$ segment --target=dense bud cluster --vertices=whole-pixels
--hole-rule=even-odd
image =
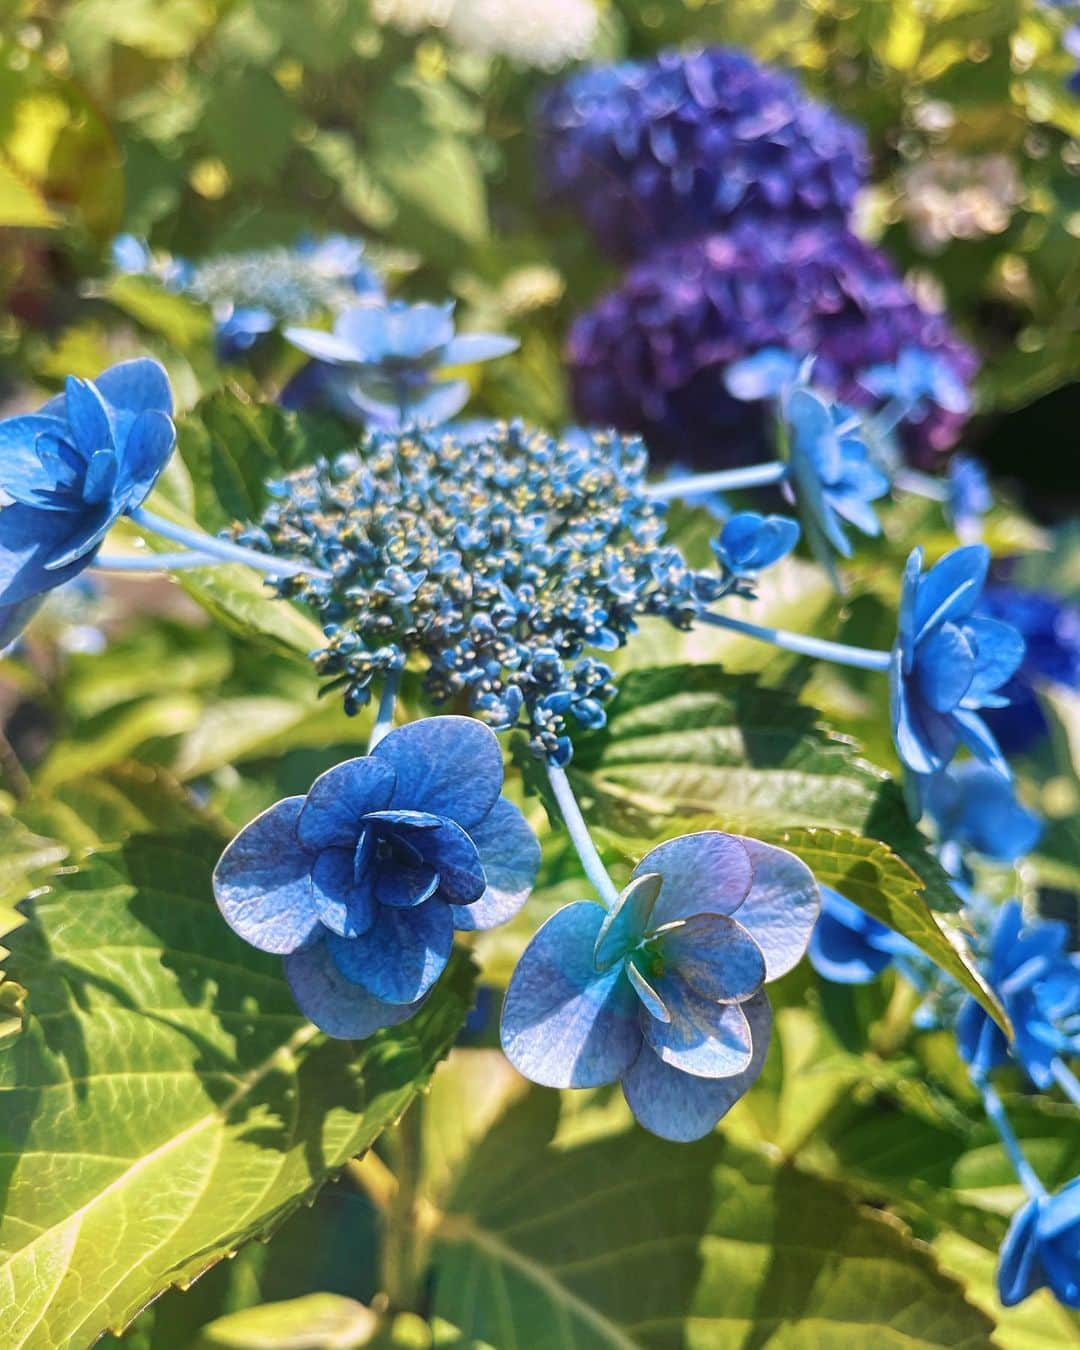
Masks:
[[[708,603],[743,586],[728,569],[705,574],[690,569],[677,549],[664,544],[663,508],[642,493],[646,455],[640,441],[574,431],[560,440],[513,422],[401,434],[369,432],[359,452],[295,473],[272,487],[276,500],[244,541],[284,556],[309,560],[332,580],[302,576],[279,580],[280,592],[314,605],[325,625],[326,647],[313,654],[318,672],[342,690],[349,712],[367,703],[373,677],[400,667],[412,652],[428,659],[424,693],[436,704],[456,703],[498,729],[527,724],[535,752],[562,764],[570,758],[569,728],[598,728],[615,691],[611,669],[585,649],[614,650],[625,642],[642,614],[655,614],[686,628]]]

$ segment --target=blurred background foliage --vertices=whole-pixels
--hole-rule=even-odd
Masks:
[[[181,299],[150,304],[144,283],[130,278],[104,284],[110,240],[119,229],[147,237],[153,246],[191,259],[296,240],[311,230],[361,233],[407,295],[456,296],[468,323],[521,333],[523,357],[486,377],[483,405],[552,425],[568,416],[559,352],[569,319],[616,275],[569,218],[538,207],[529,127],[531,100],[550,75],[460,45],[422,20],[432,5],[351,0],[68,0],[3,0],[0,12],[0,284],[0,370],[9,395],[25,379],[51,383],[67,369],[93,373],[117,343],[115,307],[193,368],[203,389],[214,373],[199,357],[209,330]],[[1053,432],[1080,411],[1080,151],[1080,103],[1065,85],[1072,64],[1061,48],[1064,15],[1028,0],[752,0],[735,6],[722,0],[607,0],[592,53],[603,58],[645,55],[673,42],[729,43],[800,72],[807,86],[867,129],[874,157],[873,182],[862,203],[860,229],[890,251],[925,302],[944,307],[983,355],[979,416],[967,439],[1000,472],[1023,480],[1045,513],[1075,502],[1079,471]]]

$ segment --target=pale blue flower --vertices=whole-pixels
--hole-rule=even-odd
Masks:
[[[789,518],[775,515],[763,516],[754,512],[740,512],[730,517],[721,531],[719,538],[711,542],[711,547],[720,567],[734,577],[751,576],[787,556],[797,544],[800,534],[798,523]]]

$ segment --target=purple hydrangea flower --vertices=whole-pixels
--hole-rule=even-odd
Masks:
[[[913,953],[912,944],[832,889],[821,886],[821,913],[810,940],[808,954],[811,964],[822,977],[834,983],[847,984],[865,984],[876,978],[899,956]]]
[[[567,905],[544,924],[526,948],[510,982],[502,1013],[502,1045],[510,1061],[532,1081],[560,1088],[597,1086],[619,1081],[633,1113],[645,1128],[664,1138],[683,1142],[704,1136],[752,1084],[764,1065],[772,1019],[763,985],[792,969],[804,952],[820,907],[816,883],[804,864],[787,851],[752,840],[709,830],[664,842],[642,859],[611,913],[588,901]]]
[[[1041,921],[1025,926],[1020,903],[1011,900],[1000,908],[992,930],[987,980],[1006,1008],[1015,1033],[1012,1043],[972,997],[965,999],[956,1022],[957,1045],[961,1055],[977,1074],[984,1075],[1007,1061],[1010,1052],[1038,1088],[1046,1090],[1055,1082],[1054,1061],[1080,1054],[1080,958],[1068,951],[1068,928],[1063,922]]]
[[[324,386],[344,413],[387,429],[400,430],[409,425],[446,422],[460,411],[470,395],[467,380],[439,381],[439,372],[446,368],[490,360],[513,352],[519,346],[517,339],[503,335],[475,333],[455,336],[454,303],[409,305],[398,300],[383,304],[367,303],[354,306],[337,315],[332,333],[314,329],[291,327],[284,333],[290,342],[331,370]]]
[[[503,765],[495,734],[475,719],[447,716],[423,719],[391,731],[369,755],[341,763],[318,778],[307,795],[283,799],[244,828],[224,852],[214,872],[215,897],[228,924],[253,947],[285,956],[286,974],[300,1009],[328,1035],[359,1038],[410,1017],[447,966],[455,930],[486,929],[508,920],[526,900],[539,866],[539,844],[518,808],[501,797]]]
[[[923,310],[884,254],[840,227],[784,228],[740,225],[731,230],[661,249],[629,269],[622,283],[574,321],[567,352],[575,408],[583,422],[642,432],[655,458],[712,466],[756,459],[768,448],[769,406],[735,397],[724,383],[731,365],[768,347],[788,352],[799,361],[814,356],[814,387],[861,412],[882,403],[862,382],[863,373],[912,349],[937,356],[959,384],[968,384],[978,366],[973,351],[957,339],[944,316]],[[926,398],[916,419],[901,423],[902,437],[912,457],[927,464],[956,441],[964,416]]]
[[[731,219],[845,220],[868,174],[869,160],[861,130],[805,95],[791,75],[758,64],[738,51],[710,48],[691,51],[664,51],[648,62],[599,67],[576,74],[543,97],[537,112],[542,173],[549,196],[577,208],[604,248],[622,257],[637,257],[658,244],[722,228]]]
[[[925,776],[944,769],[961,743],[1005,777],[1010,771],[990,730],[979,715],[983,708],[1001,705],[997,692],[1021,664],[1024,638],[1009,624],[975,615],[990,560],[989,550],[979,544],[953,549],[923,575],[921,548],[914,549],[905,568],[897,634],[890,671],[891,711],[894,739],[900,759],[911,772]]]
[[[0,605],[4,609],[3,630],[8,642],[32,611],[36,598],[76,576],[91,563],[109,529],[121,516],[143,504],[175,446],[171,392],[165,370],[154,360],[140,359],[115,365],[91,381],[69,377],[63,394],[47,402],[38,412],[0,420],[0,487],[10,503],[0,508]]]
[[[1033,1196],[1014,1216],[1000,1252],[997,1274],[998,1295],[1005,1307],[1015,1306],[1041,1288],[1049,1288],[1057,1299],[1068,1307],[1080,1309],[1080,1178],[1076,1178],[1054,1195],[1040,1194]]]

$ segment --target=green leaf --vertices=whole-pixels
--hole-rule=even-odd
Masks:
[[[29,989],[24,1029],[0,1056],[1,1177],[7,1200],[0,1228],[0,1285],[5,1291],[7,1345],[28,1348],[90,1343],[105,1330],[123,1328],[146,1303],[172,1285],[185,1284],[252,1237],[265,1235],[402,1113],[454,1039],[466,1014],[471,975],[468,959],[457,959],[424,1009],[410,1023],[361,1043],[330,1041],[297,1014],[277,959],[255,952],[226,929],[210,896],[210,875],[221,841],[205,830],[183,836],[144,835],[57,878],[52,893],[34,902],[29,921],[13,934],[6,976]]]
[[[52,228],[60,224],[60,218],[49,207],[43,197],[32,184],[28,183],[8,165],[0,161],[0,227]]]
[[[181,295],[171,293],[151,279],[133,275],[119,275],[106,282],[100,292],[103,297],[151,333],[160,334],[180,352],[187,352],[210,341],[212,322],[208,309]]]
[[[860,756],[856,743],[821,726],[815,712],[785,691],[763,687],[750,677],[730,675],[713,666],[627,671],[604,731],[583,739],[572,764],[575,786],[589,802],[587,817],[613,841],[630,839],[637,847],[686,830],[688,817],[696,817],[696,827],[728,828],[788,848],[804,859],[822,883],[833,887],[909,939],[960,983],[1004,1026],[1004,1015],[977,970],[959,935],[944,928],[931,909],[955,910],[959,904],[946,876],[908,816],[899,786]]]
[[[569,1148],[551,1146],[550,1094],[534,1092],[500,1119],[476,1151],[436,1232],[434,1309],[464,1331],[499,1346],[528,1345],[530,1350],[624,1350],[681,1346],[702,1350],[724,1345],[866,1347],[868,1327],[887,1328],[899,1345],[983,1348],[994,1327],[898,1223],[857,1204],[842,1188],[712,1135],[694,1146],[672,1146],[638,1129]]]
[[[39,874],[51,869],[67,856],[67,848],[56,840],[34,833],[23,824],[9,816],[0,816],[0,938],[22,920],[13,907],[31,888]]]
[[[204,1328],[196,1344],[200,1349],[219,1348],[223,1350],[355,1350],[369,1343],[377,1328],[378,1319],[371,1309],[355,1300],[337,1294],[319,1293],[292,1300],[266,1304],[226,1315]]]

